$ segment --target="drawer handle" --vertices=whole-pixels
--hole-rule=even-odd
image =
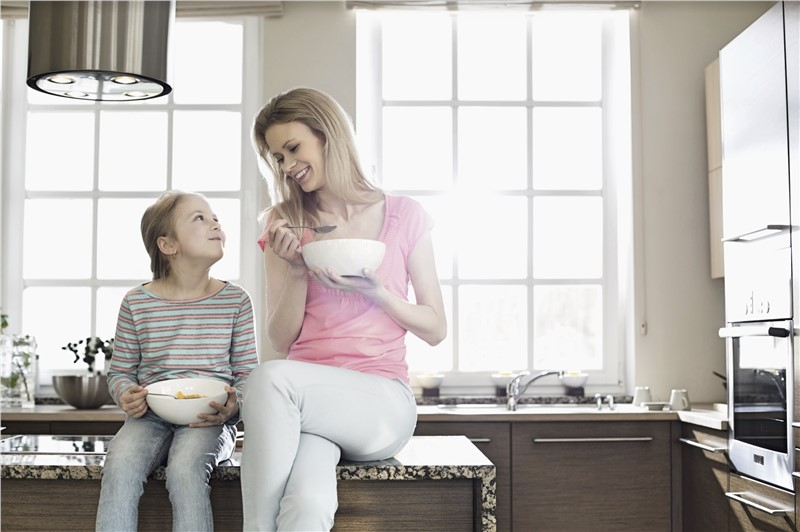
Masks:
[[[728,449],[725,447],[713,447],[699,442],[695,440],[684,438],[680,438],[679,441],[687,445],[699,448],[705,451],[716,453],[726,453]]]
[[[475,443],[491,443],[492,439],[490,438],[468,438],[470,442]]]
[[[533,438],[533,443],[583,443],[626,442],[648,442],[653,441],[653,437],[599,437],[595,438]]]
[[[784,516],[789,512],[794,510],[794,508],[770,508],[754,502],[744,497],[747,492],[726,492],[725,494],[728,498],[746,505],[773,516]]]

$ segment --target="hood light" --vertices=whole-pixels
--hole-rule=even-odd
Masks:
[[[174,0],[110,0],[54,1],[30,0],[29,12],[28,86],[42,92],[62,97],[101,101],[130,101],[154,98],[169,94],[172,89],[166,82],[168,47],[168,38],[174,19]]]

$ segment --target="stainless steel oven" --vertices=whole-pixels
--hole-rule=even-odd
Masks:
[[[720,335],[726,338],[728,373],[729,429],[729,458],[736,471],[780,487],[793,491],[794,449],[792,422],[793,398],[793,325],[791,320],[764,322],[748,322],[732,324],[720,330]]]

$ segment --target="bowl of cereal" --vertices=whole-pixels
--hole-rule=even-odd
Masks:
[[[366,267],[374,272],[380,265],[385,255],[386,247],[384,243],[376,240],[362,239],[327,239],[308,243],[302,246],[302,256],[308,268],[313,270],[318,268],[327,271],[329,267],[340,276],[364,276],[363,271]]]
[[[228,393],[224,390],[228,383],[219,379],[201,378],[177,378],[157,382],[144,387],[148,392],[146,399],[149,408],[163,420],[176,425],[186,425],[191,423],[204,421],[198,417],[198,413],[216,414],[217,410],[208,405],[212,401],[222,404],[226,402]]]

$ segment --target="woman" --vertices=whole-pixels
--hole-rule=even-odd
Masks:
[[[388,195],[369,183],[359,163],[351,123],[339,104],[324,92],[311,89],[295,89],[274,97],[256,116],[252,137],[258,154],[273,172],[276,203],[266,214],[265,229],[259,241],[264,253],[267,288],[267,331],[275,351],[287,354],[287,359],[265,362],[249,377],[243,414],[246,436],[241,465],[245,530],[330,530],[337,506],[335,469],[341,457],[356,461],[379,460],[393,456],[412,436],[416,422],[416,404],[408,382],[404,337],[407,330],[434,346],[446,336],[446,322],[430,234],[431,220],[418,203],[409,198]],[[380,240],[386,244],[385,258],[376,271],[364,270],[363,277],[343,277],[331,270],[309,270],[302,259],[301,246],[317,238],[356,238]],[[320,236],[286,226],[313,225],[336,225],[334,232]],[[414,304],[407,300],[409,279],[416,297]]]

